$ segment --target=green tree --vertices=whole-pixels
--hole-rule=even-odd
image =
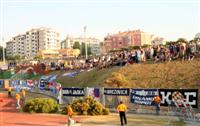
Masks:
[[[3,47],[1,45],[0,47],[0,59],[2,62],[3,58]],[[6,55],[6,49],[4,47],[5,55]]]
[[[2,62],[3,58],[3,49],[1,45],[0,47],[0,59]]]
[[[85,47],[86,46],[85,43],[82,43],[81,48],[82,46],[81,51],[81,55],[85,55],[86,54]],[[89,56],[90,55],[93,54],[91,52],[91,48],[88,44],[87,46],[87,51]]]
[[[9,60],[14,60],[14,57],[12,56],[6,56],[6,59]]]
[[[14,55],[14,60],[21,60],[21,59],[20,55]]]
[[[42,59],[42,56],[35,56],[34,58],[35,60],[39,60]]]
[[[184,38],[180,38],[175,42],[185,43],[189,42]]]
[[[77,49],[81,50],[81,46],[79,42],[75,42],[73,45],[73,49]]]

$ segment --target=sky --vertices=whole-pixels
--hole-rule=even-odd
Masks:
[[[61,34],[61,39],[63,39],[68,35],[72,36],[77,37],[83,36],[83,27],[87,25],[86,37],[95,37],[101,40],[109,33],[110,34],[118,33],[119,31],[123,31],[139,29],[148,33],[163,37],[167,40],[176,40],[181,37],[185,38],[189,40],[194,38],[195,34],[200,31],[200,0],[1,0],[0,11],[0,27],[1,31],[0,34],[0,38],[4,38],[4,42],[10,40],[13,36],[24,33],[32,28],[36,28],[44,26],[53,28]]]

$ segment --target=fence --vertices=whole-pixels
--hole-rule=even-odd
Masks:
[[[136,111],[144,110],[147,108],[150,110],[154,109],[152,108],[150,103],[155,95],[159,95],[161,98],[161,107],[162,105],[164,110],[168,105],[167,101],[171,101],[173,92],[178,91],[182,93],[187,103],[189,104],[199,112],[200,104],[199,98],[200,99],[199,89],[140,89],[118,88],[108,88],[98,87],[94,88],[90,87],[82,88],[58,88],[57,89],[56,84],[47,88],[46,89],[44,85],[42,86],[38,83],[40,82],[35,82],[28,80],[21,80],[22,82],[15,80],[0,80],[0,87],[4,86],[5,88],[9,86],[17,87],[17,85],[21,85],[21,87],[25,87],[30,88],[30,91],[33,92],[42,94],[47,95],[59,100],[61,104],[62,103],[65,104],[71,102],[76,99],[81,98],[85,96],[92,96],[104,105],[109,108],[114,108],[118,105],[119,101],[123,101],[128,107],[130,109]]]

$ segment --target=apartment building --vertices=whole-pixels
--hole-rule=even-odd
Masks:
[[[15,56],[13,55],[17,54],[17,47],[16,42],[12,41],[10,41],[6,43],[6,55],[9,56]]]
[[[7,53],[8,56],[12,56],[19,55],[21,57],[25,57],[25,50],[26,36],[25,34],[21,34],[23,35],[18,35],[12,38],[12,40],[6,43],[6,47]]]
[[[25,51],[25,56],[28,60],[29,57],[35,57],[39,49],[39,40],[38,29],[32,29],[26,32],[26,36]]]
[[[39,29],[38,28],[39,43],[39,50],[44,50],[48,49],[51,50],[55,50],[60,49],[60,42],[59,33],[58,33],[54,30],[50,28],[43,27]]]
[[[95,38],[88,38],[86,39],[88,43],[88,44],[91,48],[91,53],[94,54],[100,54],[101,53],[100,48],[100,40]]]
[[[118,34],[109,35],[109,34],[104,38],[104,42],[103,44],[105,47],[106,52],[114,49],[119,49],[130,46],[139,46],[148,45],[152,45],[152,43],[154,40],[155,39],[161,43],[163,43],[159,41],[163,41],[163,38],[159,37],[155,37],[155,36],[142,31],[139,28],[138,30],[134,30],[130,31],[130,30],[123,32],[118,32]],[[157,39],[158,38],[160,39]]]
[[[19,56],[27,59],[31,59],[35,57],[37,54],[39,50],[47,50],[45,49],[53,50],[60,49],[59,33],[58,33],[54,30],[50,28],[45,27],[41,27],[41,28],[32,29],[28,31],[21,35],[18,35],[12,38],[12,40],[6,43],[7,52],[10,52],[6,54],[9,56],[19,55]]]
[[[70,36],[66,37],[66,39],[61,42],[61,49],[72,48],[73,48],[73,46],[75,42],[79,42],[80,44],[80,45],[86,41],[88,45],[91,49],[91,53],[94,54],[100,54],[100,40],[99,40],[95,38],[87,38],[85,39],[81,37],[74,38],[76,37],[68,37]]]
[[[78,37],[76,38],[67,36],[66,39],[64,39],[61,43],[61,49],[72,48],[73,48],[74,43],[77,42],[80,44],[82,44],[84,41],[84,39],[80,37]]]

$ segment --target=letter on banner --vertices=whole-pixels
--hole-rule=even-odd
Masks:
[[[165,103],[165,101],[168,102],[166,101],[170,101],[169,97],[171,94],[171,92],[167,92],[166,96],[165,93],[165,92],[161,92],[159,93],[163,96],[162,97],[161,103]]]
[[[196,97],[196,93],[194,92],[184,92],[184,94],[186,97],[186,103],[189,103],[191,105],[196,105],[196,100],[189,101],[190,96]]]

